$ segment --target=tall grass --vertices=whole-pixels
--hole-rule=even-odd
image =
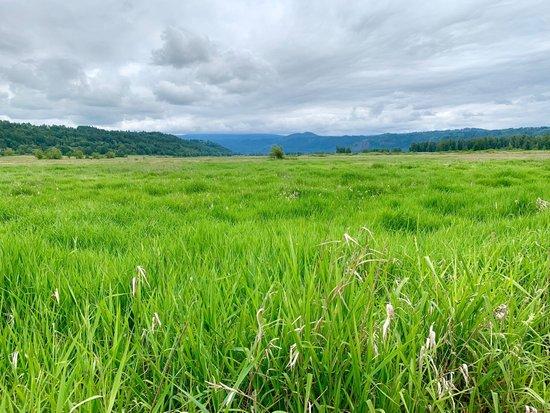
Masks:
[[[509,160],[455,156],[367,156],[288,159],[279,163],[263,159],[194,160],[141,158],[122,160],[0,163],[0,305],[4,320],[0,327],[0,411],[153,411],[304,411],[409,411],[545,411],[550,409],[550,294],[550,210],[540,200],[550,200],[550,160],[527,155]]]

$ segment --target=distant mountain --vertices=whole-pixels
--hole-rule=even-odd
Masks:
[[[536,136],[550,133],[550,127],[528,127],[492,130],[473,128],[422,132],[400,133],[389,133],[374,135],[321,136],[311,132],[297,133],[288,135],[266,134],[205,134],[177,135],[185,138],[206,139],[224,146],[238,154],[267,154],[272,145],[280,145],[288,153],[304,153],[335,152],[337,147],[349,148],[356,152],[365,150],[384,149],[395,149],[408,150],[412,142],[437,141],[444,139],[467,139],[485,137],[500,137],[520,135]]]
[[[87,126],[80,126],[76,128],[61,126],[37,126],[26,123],[14,123],[0,120],[0,152],[8,147],[20,154],[30,154],[37,149],[47,149],[56,146],[65,156],[76,150],[81,150],[87,155],[94,153],[105,154],[110,151],[119,156],[130,155],[149,155],[190,156],[213,156],[230,155],[231,151],[217,143],[194,139],[182,139],[176,136],[157,132],[137,132],[105,130]]]

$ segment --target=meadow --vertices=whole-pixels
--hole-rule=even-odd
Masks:
[[[27,157],[0,157],[0,410],[34,412],[205,412],[209,411],[370,412],[534,412],[550,411],[550,152],[367,155],[288,158],[284,160],[251,157],[186,159],[137,157],[95,160],[38,160]]]

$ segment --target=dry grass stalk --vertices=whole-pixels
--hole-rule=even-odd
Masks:
[[[464,363],[459,368],[459,370],[463,376],[466,384],[467,386],[469,383],[469,378],[468,365]]]
[[[391,303],[386,304],[386,313],[387,315],[382,328],[382,336],[384,341],[386,340],[388,333],[391,321],[391,320],[394,316],[394,309]]]
[[[299,350],[298,352],[296,343],[290,346],[289,353],[289,362],[287,365],[288,368],[293,369],[297,363],[299,355]]]
[[[433,329],[433,323],[430,327],[428,336],[426,340],[425,346],[427,350],[434,349],[436,346],[436,335],[434,330]]]

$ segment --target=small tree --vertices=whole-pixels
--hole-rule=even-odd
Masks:
[[[33,151],[34,156],[38,159],[44,159],[45,155],[43,150],[39,148]]]
[[[104,155],[107,156],[105,157],[110,159],[115,158],[116,155],[114,151],[109,151]]]
[[[15,153],[13,149],[8,147],[4,149],[2,153],[3,156],[13,156]]]
[[[56,147],[52,147],[46,151],[45,156],[48,159],[62,159],[62,154],[60,150]]]
[[[285,155],[282,147],[278,145],[275,145],[271,147],[270,153],[270,157],[274,159],[284,159]]]
[[[84,157],[84,152],[82,150],[78,149],[77,149],[73,151],[72,155],[77,159],[83,159]]]

